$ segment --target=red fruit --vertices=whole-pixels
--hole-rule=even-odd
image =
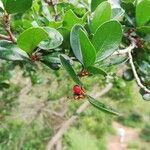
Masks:
[[[73,88],[73,90],[74,94],[78,94],[79,95],[83,93],[82,88],[81,86],[77,85],[76,84]]]

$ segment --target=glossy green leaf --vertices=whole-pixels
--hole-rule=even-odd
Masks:
[[[82,55],[80,43],[79,34],[79,29],[84,29],[81,25],[77,24],[72,28],[70,35],[70,41],[71,47],[76,58],[82,63]]]
[[[32,5],[32,1],[34,0],[4,0],[3,3],[6,11],[10,14],[16,13],[20,13],[24,12],[29,9],[30,9]]]
[[[82,62],[83,60],[83,65],[86,67],[90,66],[94,64],[96,59],[96,51],[94,47],[90,41],[86,33],[87,32],[85,32],[81,29],[79,29],[79,36],[81,48],[82,58],[83,56],[82,60],[83,58]]]
[[[37,47],[40,42],[48,38],[48,34],[43,28],[37,27],[33,27],[31,28],[30,28],[26,30],[22,33],[20,35],[17,40],[17,43],[19,47],[28,53],[32,53],[35,48]]]
[[[86,69],[91,73],[95,75],[100,74],[104,76],[108,75],[107,74],[105,71],[100,68],[98,68],[94,66],[91,66]]]
[[[45,40],[39,43],[41,44],[37,45],[42,49],[46,50],[53,49],[57,48],[58,47],[62,44],[63,40],[63,37],[56,29],[48,27],[43,28],[47,31],[49,38],[48,38]]]
[[[74,70],[69,62],[69,61],[66,57],[65,55],[60,55],[60,59],[63,66],[70,76],[71,76],[75,83],[80,84],[78,85],[82,85],[81,81],[79,79]]]
[[[104,104],[99,101],[98,101],[93,98],[89,96],[87,96],[88,100],[92,105],[100,110],[110,114],[116,115],[120,116],[120,113],[108,106]]]
[[[100,61],[106,58],[116,51],[118,48],[121,42],[122,36],[122,31],[120,23],[116,21],[110,21],[105,23],[101,26],[100,26],[96,32],[93,37],[92,42],[97,52],[97,61]]]
[[[95,10],[100,3],[104,1],[107,1],[105,0],[91,0],[91,10],[92,12],[95,11]]]
[[[109,4],[107,1],[103,2],[96,8],[96,9],[94,13],[93,19],[91,25],[91,30],[94,34],[95,32],[98,28],[98,27],[104,23],[105,22],[110,20],[111,16],[111,7],[110,2]]]
[[[141,0],[143,1],[139,1],[141,2],[137,4],[136,9],[136,22],[138,26],[140,26],[145,25],[149,20],[150,22],[150,0]]]
[[[26,52],[22,50],[14,44],[8,41],[2,40],[0,40],[0,59],[15,61],[24,61],[29,60],[29,58]]]
[[[76,24],[83,24],[83,22],[82,18],[77,17],[75,13],[70,9],[71,10],[68,10],[65,14],[63,22],[63,27],[68,28],[66,29],[71,30],[72,27]]]

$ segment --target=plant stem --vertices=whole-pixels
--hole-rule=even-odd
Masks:
[[[9,40],[11,41],[10,37],[2,34],[0,34],[0,39]]]
[[[129,64],[130,62],[131,68],[132,70],[136,81],[138,86],[142,89],[147,93],[150,93],[150,90],[147,88],[145,88],[147,87],[142,84],[140,79],[135,68],[135,66],[133,62],[133,58],[131,53],[134,48],[136,48],[136,46],[133,41],[132,44],[128,47],[122,50],[119,50],[113,53],[112,55],[117,55],[121,54],[119,55],[124,54],[128,54],[129,60]]]
[[[16,39],[11,30],[10,25],[10,15],[6,13],[5,12],[3,17],[5,29],[7,33],[10,38],[10,40],[14,43],[16,43]]]
[[[112,54],[113,55],[120,55],[127,54],[127,53],[132,51],[135,47],[135,44],[131,44],[131,45],[124,49],[120,50],[120,49]]]
[[[150,93],[150,90],[147,88],[142,84],[140,79],[135,68],[135,66],[133,62],[133,58],[131,52],[132,51],[128,52],[129,60],[133,73],[137,83],[139,87],[145,91],[145,92]]]

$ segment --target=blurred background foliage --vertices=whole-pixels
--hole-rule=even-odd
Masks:
[[[57,71],[50,70],[48,67],[42,64],[24,64],[20,63],[19,65],[14,62],[8,62],[0,60],[0,150],[44,150],[47,143],[53,135],[60,127],[62,123],[70,117],[84,100],[78,101],[66,97],[72,97],[72,93],[71,89],[74,84],[66,72],[61,69]],[[141,96],[137,91],[137,87],[134,81],[130,82],[125,82],[122,78],[122,72],[127,68],[119,67],[113,67],[111,69],[119,72],[120,76],[116,78],[113,89],[106,95],[101,98],[101,100],[117,109],[124,114],[123,117],[115,117],[99,111],[92,107],[88,108],[85,112],[82,113],[78,120],[67,132],[62,140],[64,148],[64,150],[107,150],[107,139],[110,134],[117,134],[113,128],[112,123],[115,121],[119,122],[124,125],[135,128],[140,128],[139,140],[142,144],[137,143],[134,141],[130,141],[128,148],[130,149],[149,150],[150,143],[150,117],[149,119],[150,111],[150,103],[142,100]],[[59,25],[59,19],[57,23],[50,21],[54,15],[51,7],[47,7],[43,0],[34,0],[34,4],[32,8],[32,14],[31,11],[26,12],[28,13],[15,15],[11,25],[16,34],[32,26],[40,25],[44,25],[57,28]],[[87,4],[87,0],[81,1],[73,0],[70,4],[66,3],[67,4],[62,3],[58,6],[58,10],[62,8],[61,4],[65,10],[73,9],[78,16],[82,16],[86,13],[85,7]],[[102,82],[103,77],[99,76],[95,76],[90,78],[84,78],[85,87],[88,87],[90,93],[94,87],[98,93],[108,82]],[[0,32],[4,34],[4,30],[0,26]],[[68,45],[67,41],[64,45]],[[77,65],[75,69],[79,69]],[[63,3],[66,0],[62,0]],[[0,24],[2,24],[1,20]]]
[[[1,84],[5,84],[8,86],[2,86],[0,93],[0,150],[7,150],[21,149],[26,150],[44,150],[48,141],[59,128],[63,122],[73,114],[78,107],[85,100],[78,101],[73,99],[69,99],[66,97],[72,97],[72,93],[71,89],[74,84],[68,75],[64,70],[53,71],[48,69],[48,67],[43,65],[37,65],[38,73],[34,72],[35,67],[28,66],[24,66],[24,70],[19,68],[23,66],[15,66],[15,64],[2,61],[1,64]],[[142,145],[147,148],[149,144],[149,119],[150,109],[149,111],[150,104],[147,102],[142,100],[141,96],[136,89],[137,87],[134,81],[131,82],[126,82],[124,87],[115,84],[112,90],[106,95],[101,98],[102,101],[117,109],[124,114],[123,117],[116,117],[104,113],[92,107],[88,108],[85,112],[82,113],[78,120],[66,133],[63,139],[63,143],[64,149],[75,150],[84,150],[88,148],[90,150],[107,150],[107,145],[109,134],[116,134],[116,132],[113,128],[112,123],[115,121],[119,122],[124,125],[135,128],[140,128],[141,132],[139,136],[141,142],[147,141]],[[90,92],[94,87],[98,93],[106,84],[101,80],[102,76],[95,76],[93,77],[83,79]],[[141,148],[140,144],[131,141],[129,144],[129,149],[135,147]]]

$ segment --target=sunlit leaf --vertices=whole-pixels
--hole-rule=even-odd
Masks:
[[[40,42],[48,38],[48,34],[43,28],[37,27],[33,27],[31,28],[30,28],[26,30],[22,33],[19,36],[17,40],[17,43],[19,47],[28,53],[32,53],[35,48],[37,47]]]

